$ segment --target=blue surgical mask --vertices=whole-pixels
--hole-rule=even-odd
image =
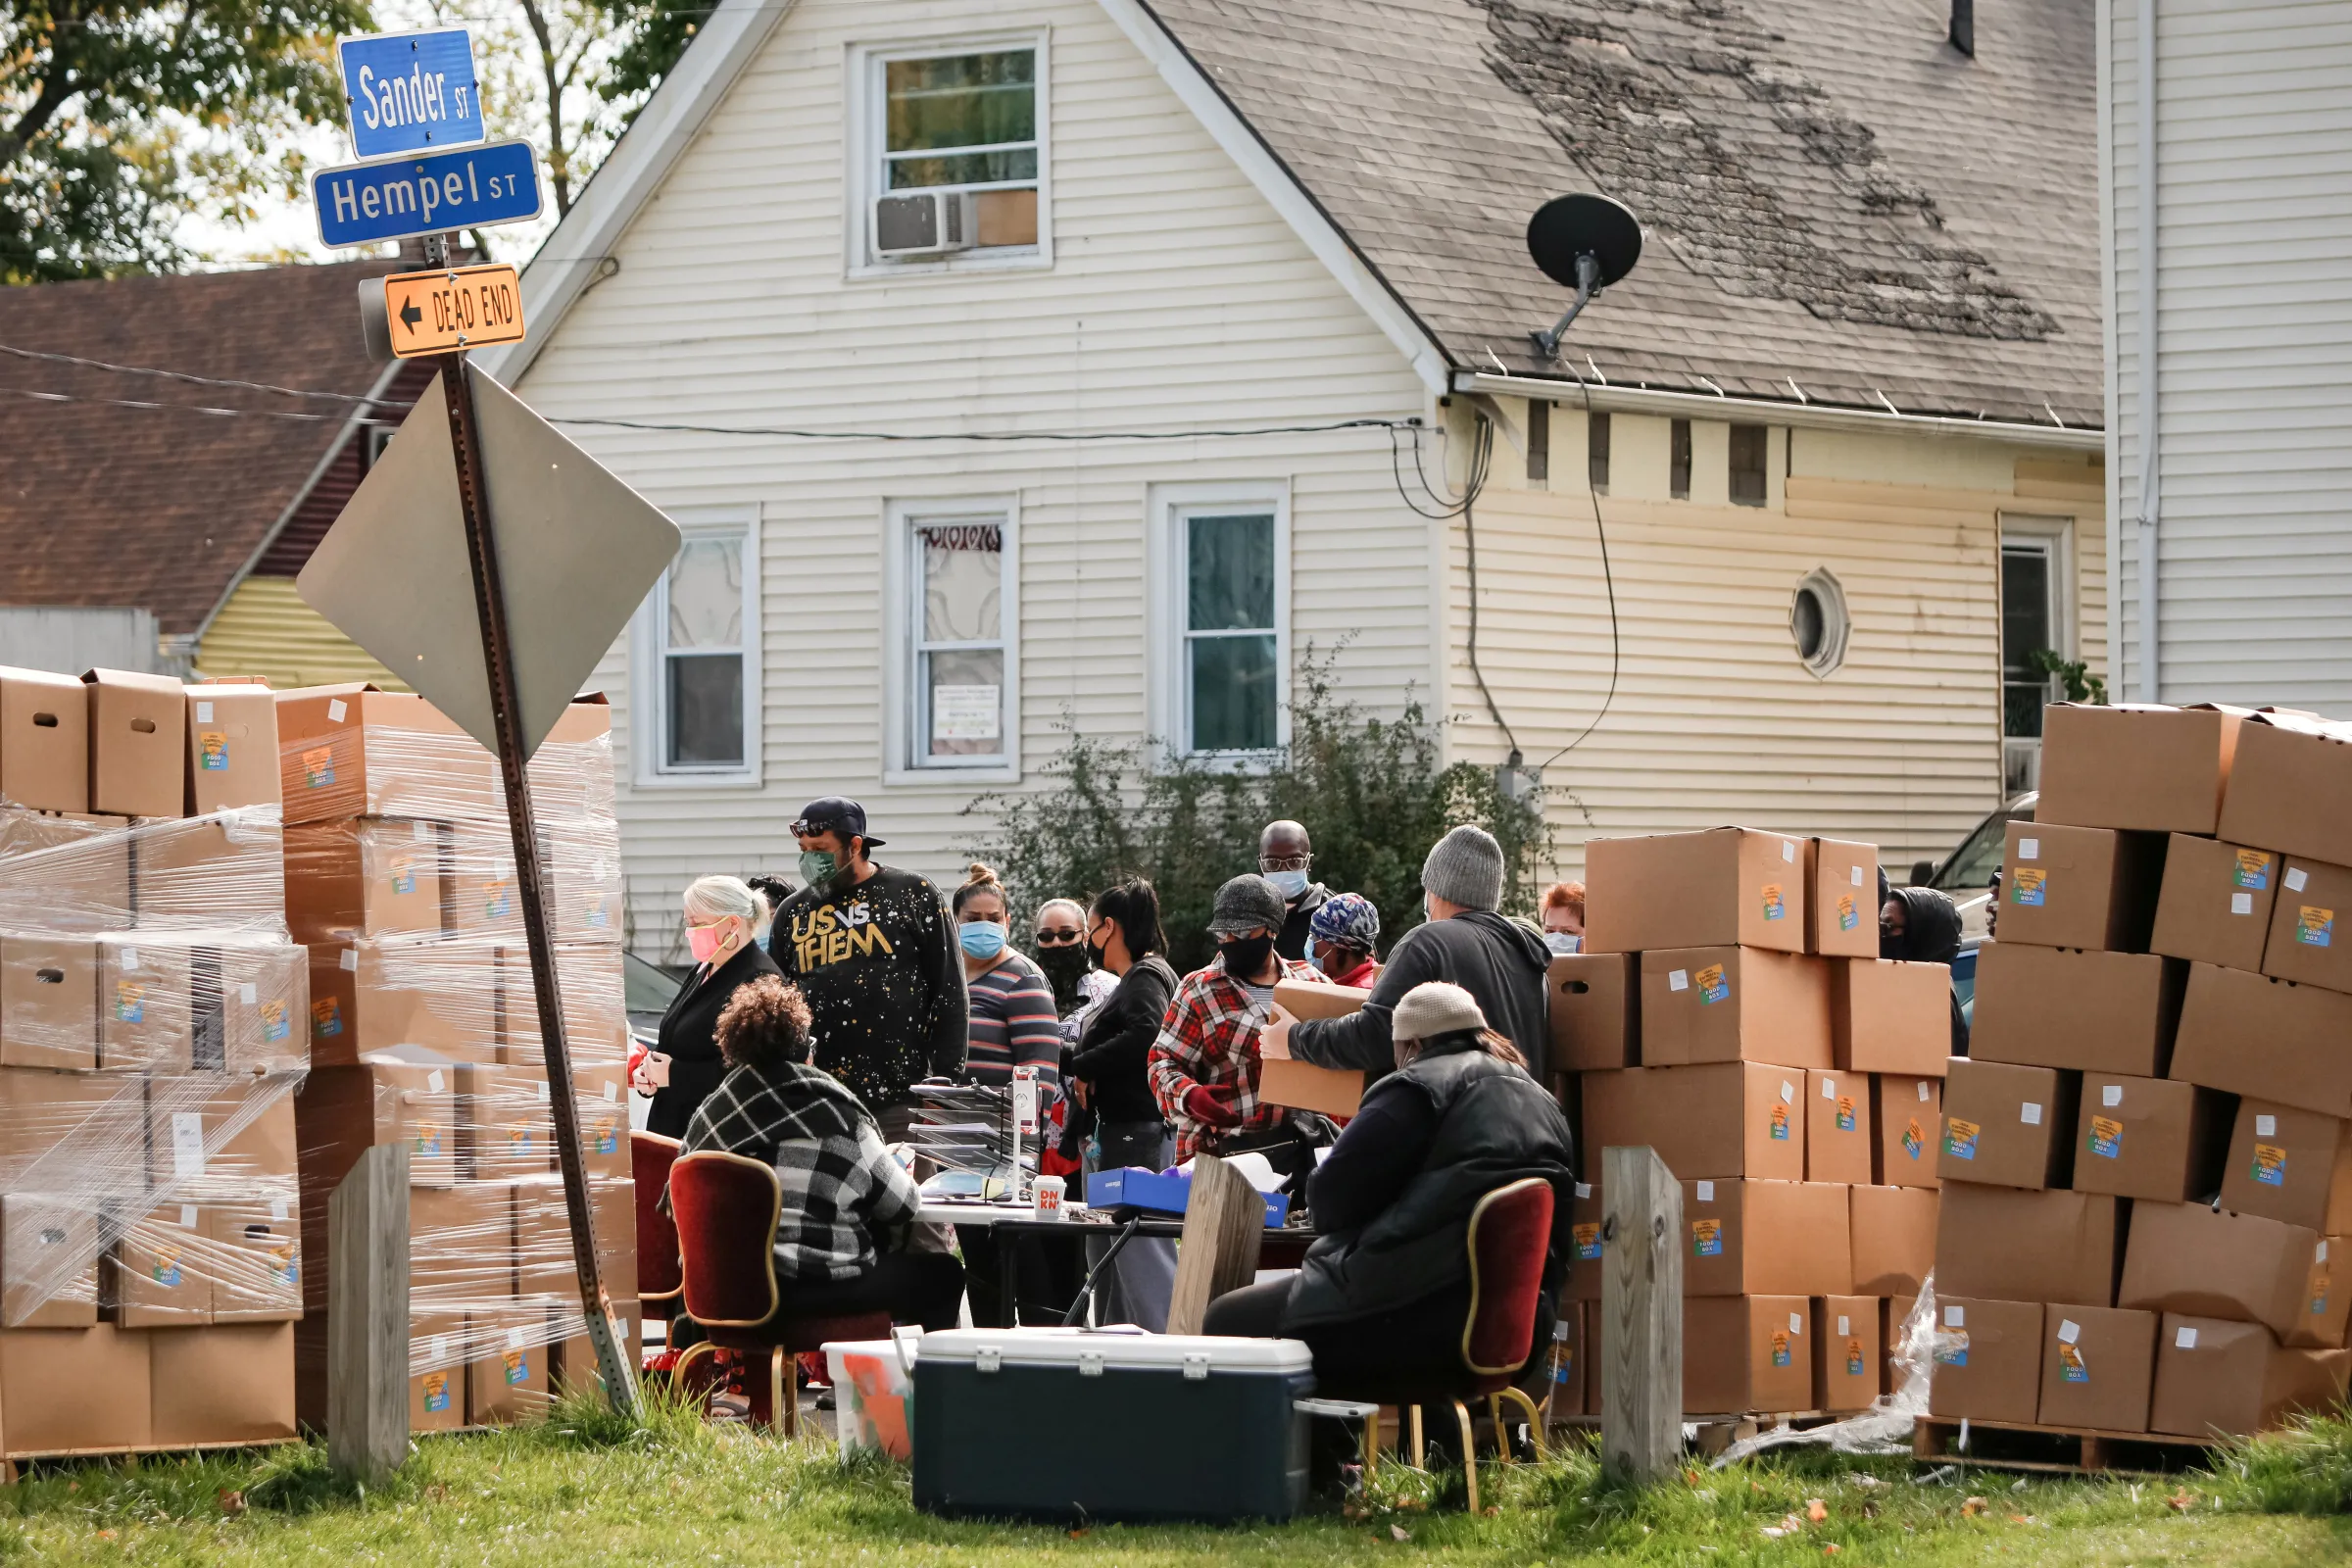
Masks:
[[[1316,945],[1310,944],[1306,960],[1313,969],[1321,973],[1328,973],[1320,949]]]
[[[1278,870],[1262,873],[1286,901],[1295,900],[1304,893],[1309,885],[1308,874],[1305,870]]]
[[[990,959],[1001,956],[1006,945],[1006,927],[991,921],[970,921],[959,923],[957,929],[959,946],[964,955],[975,959]]]
[[[839,869],[838,859],[831,851],[803,851],[798,858],[798,869],[805,885],[810,888],[820,888],[831,881]]]
[[[1546,932],[1544,940],[1550,953],[1556,956],[1573,956],[1582,952],[1582,939],[1579,935],[1563,932]]]

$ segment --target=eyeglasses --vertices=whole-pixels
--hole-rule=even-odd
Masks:
[[[1054,927],[1039,929],[1036,934],[1037,944],[1042,947],[1066,946],[1076,945],[1084,940],[1084,933],[1076,928]]]
[[[1308,869],[1312,858],[1312,855],[1300,855],[1287,858],[1273,857],[1260,857],[1260,867],[1263,872],[1284,871],[1303,871]]]

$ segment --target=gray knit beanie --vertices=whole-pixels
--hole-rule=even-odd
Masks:
[[[1429,851],[1420,875],[1423,888],[1440,899],[1475,910],[1495,910],[1501,902],[1504,876],[1503,852],[1494,837],[1475,825],[1466,824],[1453,828]]]
[[[1398,1001],[1392,1018],[1393,1039],[1396,1042],[1417,1041],[1465,1030],[1484,1030],[1489,1024],[1472,993],[1455,984],[1434,981],[1415,986]]]

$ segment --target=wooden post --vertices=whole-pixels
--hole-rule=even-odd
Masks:
[[[1254,1281],[1264,1230],[1265,1200],[1239,1171],[1212,1155],[1202,1154],[1195,1160],[1166,1329],[1170,1335],[1200,1335],[1207,1305],[1218,1297]]]
[[[404,1463],[409,1446],[410,1151],[406,1143],[369,1148],[328,1198],[328,1450],[333,1468],[366,1482],[379,1481]]]
[[[1603,1150],[1603,1330],[1602,1465],[1612,1477],[1641,1484],[1674,1473],[1682,1452],[1683,1333],[1682,1203],[1679,1183],[1650,1147],[1613,1147]]]

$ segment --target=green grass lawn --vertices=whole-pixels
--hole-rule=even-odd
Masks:
[[[1355,1517],[1325,1515],[1285,1526],[1061,1528],[941,1522],[911,1508],[905,1470],[882,1463],[843,1467],[827,1446],[782,1443],[663,1411],[632,1435],[586,1407],[568,1406],[541,1428],[422,1440],[398,1479],[364,1495],[336,1486],[318,1448],[47,1471],[0,1494],[0,1564],[435,1565],[712,1565],[808,1563],[833,1568],[1057,1562],[1132,1565],[1246,1561],[1298,1565],[1391,1560],[1559,1567],[1583,1563],[2086,1564],[2123,1568],[2156,1564],[2304,1565],[2352,1561],[2352,1426],[2329,1423],[2295,1441],[2261,1446],[2225,1473],[2180,1482],[2028,1483],[1984,1471],[1922,1487],[1906,1461],[1779,1457],[1630,1494],[1601,1488],[1587,1452],[1509,1472],[1481,1467],[1491,1514],[1412,1506],[1413,1478],[1399,1474]]]

